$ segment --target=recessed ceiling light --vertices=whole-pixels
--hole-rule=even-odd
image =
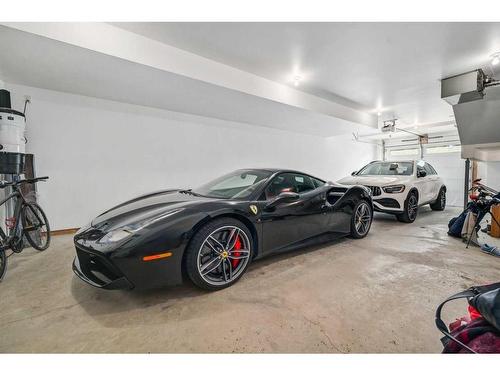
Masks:
[[[302,79],[303,78],[299,75],[295,75],[293,78],[294,85],[297,86],[298,86],[300,82]]]
[[[381,112],[378,112],[377,115],[378,116],[380,117],[382,114]]]
[[[500,62],[500,52],[498,52],[492,55],[491,54],[492,61],[491,59],[491,64],[494,65],[494,66],[499,64]]]

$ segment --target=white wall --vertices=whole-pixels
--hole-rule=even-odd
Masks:
[[[278,167],[298,169],[326,179],[336,180],[377,157],[375,146],[355,142],[348,136],[325,138],[165,111],[12,84],[6,84],[12,95],[14,109],[22,109],[25,94],[32,97],[27,112],[27,152],[35,154],[37,175],[50,175],[50,182],[38,184],[39,200],[47,213],[53,229],[79,227],[104,210],[122,201],[143,193],[165,188],[194,187],[231,170],[248,167]]]
[[[322,175],[332,181],[336,181],[346,176],[350,175],[353,171],[357,171],[370,162],[374,160],[382,160],[382,147],[376,145],[353,141],[352,134],[344,135],[327,138],[327,162],[325,166],[328,170]],[[318,164],[323,164],[323,161],[318,161]]]
[[[491,162],[478,162],[478,178],[482,178],[481,182],[494,189],[500,192],[500,162],[495,162],[489,161]]]

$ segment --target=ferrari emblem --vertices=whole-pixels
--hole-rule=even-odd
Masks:
[[[250,205],[249,207],[251,211],[254,215],[257,215],[258,211],[258,209],[256,205]]]

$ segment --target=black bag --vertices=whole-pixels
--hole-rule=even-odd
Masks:
[[[486,320],[493,326],[500,331],[500,283],[492,285],[497,285],[496,289],[490,290],[476,295],[469,300],[469,304],[477,310],[482,316]]]
[[[454,341],[472,353],[476,353],[475,351],[451,335],[446,325],[441,318],[441,312],[444,305],[449,301],[462,298],[467,298],[470,305],[478,311],[481,315],[492,327],[500,336],[500,283],[491,284],[482,286],[474,286],[466,290],[451,296],[439,305],[436,311],[435,322],[437,327],[445,336],[442,340],[444,346],[450,340]]]
[[[469,210],[466,210],[463,212],[457,217],[452,218],[449,222],[448,225],[449,228],[448,235],[455,237],[461,238],[461,234],[462,230],[468,211]]]
[[[448,224],[449,231],[447,233],[451,236],[461,238],[462,234],[462,229],[468,213],[470,211],[477,214],[478,210],[473,202],[469,202],[467,205],[465,210],[457,217],[451,219]]]

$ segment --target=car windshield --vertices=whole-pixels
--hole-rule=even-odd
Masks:
[[[203,196],[215,198],[236,199],[241,199],[246,198],[252,194],[257,188],[262,185],[273,172],[262,170],[238,170],[216,179],[193,190],[193,193]]]
[[[357,175],[390,175],[409,176],[413,174],[413,162],[376,162],[367,165],[358,172]]]

